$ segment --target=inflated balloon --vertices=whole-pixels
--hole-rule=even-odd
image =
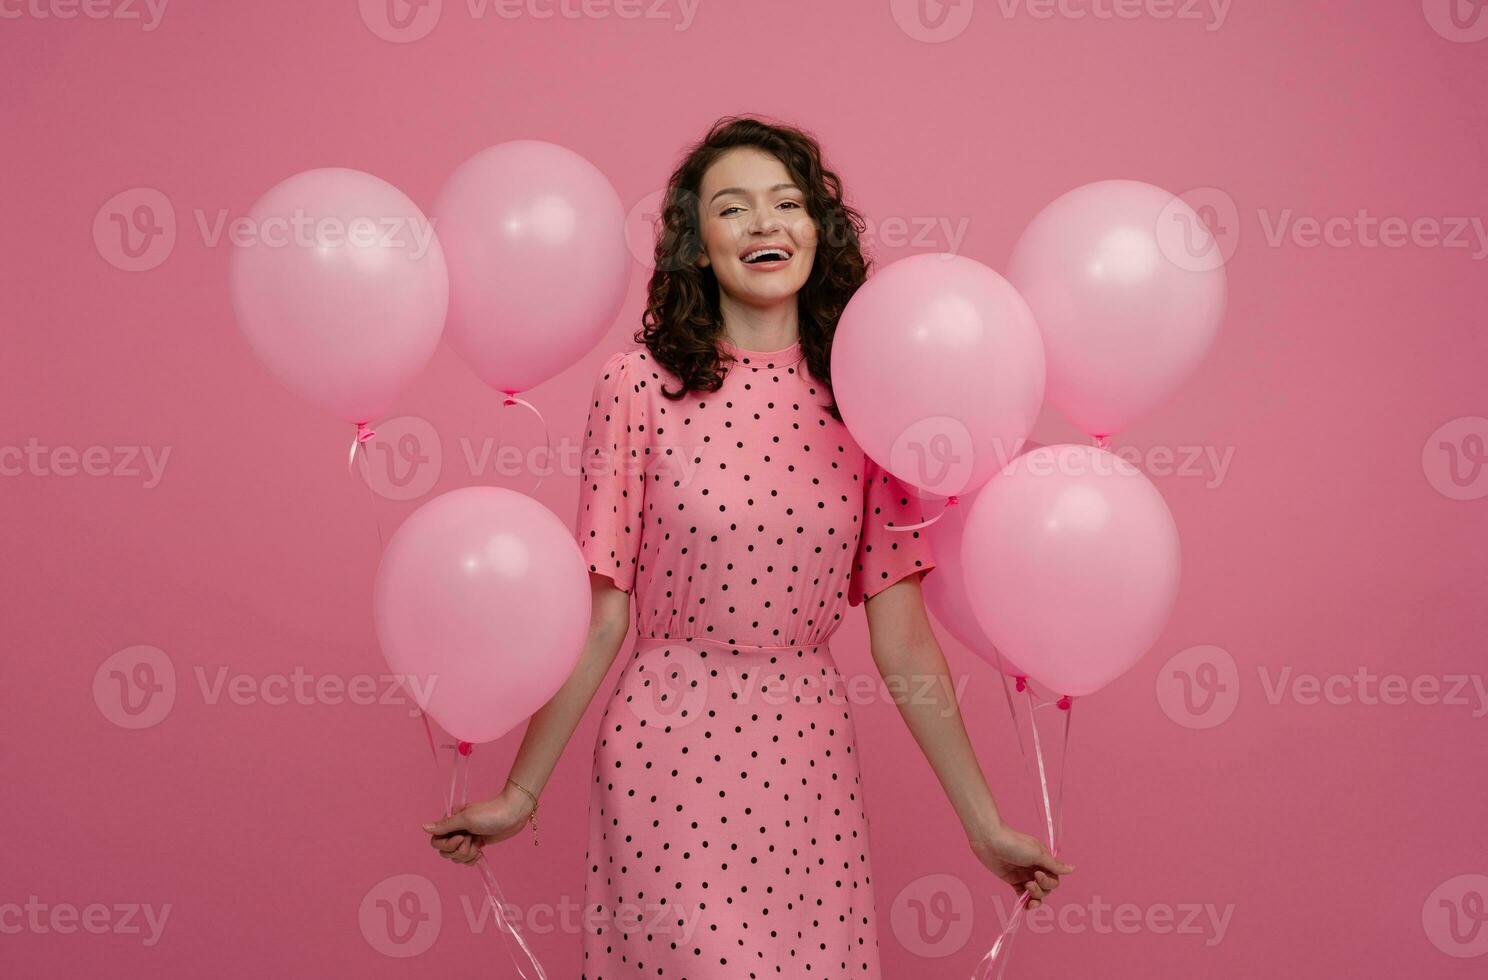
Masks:
[[[451,291],[447,335],[452,346],[484,382],[500,391],[523,392],[563,371],[589,352],[611,327],[626,293],[632,263],[625,239],[625,211],[611,183],[590,161],[565,148],[545,141],[521,140],[488,147],[460,165],[439,190],[432,211],[450,266]]]
[[[959,499],[957,505],[947,507],[940,519],[928,525],[926,529],[936,561],[936,574],[922,579],[922,591],[926,604],[938,622],[947,628],[956,639],[990,665],[1011,677],[1026,676],[1026,672],[1016,665],[1005,651],[998,650],[987,636],[973,612],[971,598],[967,589],[961,555],[966,516],[982,487]],[[1024,455],[1043,446],[1029,439],[1023,446]]]
[[[347,423],[366,423],[385,411],[398,393],[425,367],[441,337],[447,309],[449,287],[444,253],[428,219],[401,190],[371,174],[342,167],[302,171],[274,186],[252,207],[229,260],[229,287],[236,320],[252,349],[274,375],[296,392],[319,403]]]
[[[1132,180],[1107,180],[1076,188],[1051,203],[1034,218],[1013,248],[1007,276],[1030,306],[1042,333],[1047,363],[1048,401],[1088,435],[1107,437],[1167,400],[1195,369],[1216,340],[1226,304],[1224,257],[1207,226],[1186,202],[1162,188]]]
[[[996,649],[975,617],[970,596],[967,590],[961,558],[961,548],[966,517],[971,504],[984,488],[978,488],[945,510],[943,516],[925,528],[936,563],[935,574],[924,576],[921,584],[923,597],[927,607],[938,621],[963,645],[992,666],[1013,677],[1026,675],[1004,652]]]
[[[932,252],[897,260],[869,278],[848,302],[835,332],[831,360],[833,394],[849,431],[869,456],[909,485],[941,496],[962,495],[984,484],[1016,455],[1038,416],[1044,389],[1044,355],[1038,327],[1027,305],[1009,283],[989,267],[963,256]]]
[[[1176,524],[1162,496],[1146,476],[1125,460],[1096,446],[1050,445],[1024,455],[991,480],[968,509],[962,541],[962,563],[973,612],[988,637],[1035,680],[1058,694],[1077,696],[1093,693],[1129,669],[1148,651],[1167,623],[1176,600],[1180,574],[1180,548]]]
[[[591,605],[588,569],[570,529],[547,508],[523,494],[501,488],[477,486],[447,492],[422,505],[395,533],[384,552],[374,586],[374,613],[377,635],[388,665],[415,701],[455,738],[473,743],[495,740],[522,723],[557,692],[577,664],[589,627]]]

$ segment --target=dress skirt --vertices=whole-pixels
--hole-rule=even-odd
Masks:
[[[639,638],[604,709],[594,749],[586,866],[583,979],[741,980],[771,977],[880,980],[880,967],[867,825],[850,699],[828,644],[772,647],[730,644],[713,639]]]

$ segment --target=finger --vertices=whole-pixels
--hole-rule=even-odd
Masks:
[[[460,847],[464,840],[469,839],[462,835],[456,835],[442,837],[437,837],[431,838],[431,844],[444,853],[452,853]]]
[[[1032,910],[1037,908],[1041,906],[1041,902],[1037,900],[1030,900],[1027,906],[1028,910]]]
[[[1034,878],[1045,891],[1047,894],[1059,886],[1059,877],[1051,875],[1041,870],[1035,871]]]
[[[1042,900],[1045,896],[1044,890],[1039,885],[1036,881],[1031,880],[1024,883],[1024,886],[1029,895],[1031,900]]]
[[[1047,849],[1042,849],[1038,859],[1036,865],[1046,871],[1059,875],[1071,873],[1075,870],[1074,866],[1063,862],[1049,854]]]
[[[426,823],[421,827],[424,831],[437,836],[450,834],[450,833],[467,829],[464,818],[459,812],[430,823]]]

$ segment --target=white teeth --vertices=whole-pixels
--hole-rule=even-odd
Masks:
[[[790,258],[784,251],[774,248],[768,248],[755,251],[745,255],[743,261],[748,262],[752,262],[755,258],[765,255],[778,255],[781,261]]]

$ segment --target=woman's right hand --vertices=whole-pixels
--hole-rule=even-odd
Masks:
[[[504,840],[518,833],[534,808],[532,800],[524,793],[509,786],[494,799],[459,805],[453,814],[423,826],[423,830],[431,835],[431,845],[445,857],[458,863],[469,864],[479,859],[482,847],[488,843]]]

